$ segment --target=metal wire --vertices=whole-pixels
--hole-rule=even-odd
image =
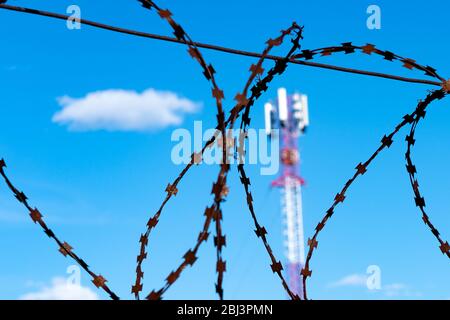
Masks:
[[[308,61],[292,59],[289,63],[343,72],[384,78],[394,80],[412,83],[425,84],[440,86],[440,82],[418,79],[408,78],[384,73],[362,70],[312,62]],[[138,31],[117,27],[106,24],[84,19],[80,19],[80,23],[94,27],[120,33],[174,43],[185,44],[185,42],[177,38],[170,37]],[[40,10],[8,5],[4,4],[0,4],[0,9],[15,11],[30,14],[43,16],[57,19],[66,20],[71,17],[66,15]],[[197,42],[192,43],[197,47],[236,55],[261,58],[261,54],[238,49],[229,48],[221,46]],[[272,55],[268,55],[265,59],[272,60],[283,60],[283,57]]]
[[[191,160],[176,178],[166,189],[167,194],[157,212],[148,220],[146,230],[140,237],[140,251],[137,257],[136,280],[131,290],[136,299],[140,299],[140,293],[143,289],[143,272],[142,265],[148,254],[146,250],[151,232],[157,225],[164,209],[169,200],[178,193],[178,186],[189,170],[195,165],[200,163],[203,154],[207,148],[212,148],[217,141],[222,149],[222,162],[218,175],[211,192],[214,196],[213,204],[204,210],[205,219],[195,245],[186,252],[180,265],[167,276],[165,284],[161,289],[151,291],[146,298],[151,300],[161,299],[163,295],[178,279],[185,268],[194,265],[200,245],[208,240],[211,222],[215,223],[216,270],[217,274],[216,291],[220,299],[224,299],[224,291],[222,286],[226,263],[223,257],[223,248],[226,244],[226,238],[223,232],[221,222],[224,216],[220,204],[225,201],[229,191],[226,181],[231,167],[227,161],[232,154],[233,140],[228,140],[227,131],[233,129],[236,120],[242,115],[240,127],[243,132],[235,149],[239,157],[238,171],[245,193],[247,205],[256,229],[255,233],[261,240],[271,261],[271,269],[280,279],[282,285],[292,300],[301,299],[291,291],[282,275],[282,264],[275,256],[266,236],[268,232],[259,222],[253,206],[253,199],[250,189],[250,179],[245,171],[243,161],[245,154],[245,138],[250,122],[250,113],[256,101],[267,89],[274,77],[282,75],[289,64],[296,64],[407,82],[434,85],[442,87],[429,93],[425,99],[419,103],[414,112],[405,116],[392,132],[382,138],[381,144],[366,161],[357,165],[355,173],[335,197],[333,203],[315,229],[313,236],[307,240],[309,249],[304,267],[301,271],[305,299],[307,299],[307,278],[311,276],[310,263],[313,254],[318,245],[318,236],[334,213],[337,206],[345,200],[347,191],[357,178],[365,173],[373,160],[385,149],[390,147],[393,142],[393,138],[405,125],[411,125],[410,133],[407,137],[407,150],[405,155],[410,182],[414,193],[416,206],[420,209],[424,221],[439,242],[441,252],[450,257],[450,245],[442,239],[425,211],[425,201],[419,190],[416,168],[411,159],[412,148],[415,142],[415,130],[420,120],[424,118],[427,106],[433,101],[444,98],[450,92],[450,82],[441,77],[434,68],[416,63],[414,60],[378,48],[371,44],[357,46],[349,42],[336,46],[299,51],[303,28],[294,23],[278,37],[267,41],[267,45],[262,53],[256,53],[196,42],[194,42],[179,24],[174,20],[171,12],[160,7],[150,0],[138,0],[144,8],[150,10],[154,9],[159,16],[171,26],[175,38],[157,35],[121,28],[83,19],[79,22],[87,25],[116,32],[187,45],[190,56],[200,65],[203,74],[212,87],[212,95],[216,103],[217,113],[217,131],[201,150],[191,155]],[[258,62],[250,67],[250,75],[242,91],[235,96],[236,103],[230,111],[226,120],[223,106],[224,94],[216,83],[214,66],[206,63],[198,48],[209,49],[239,55],[259,58]],[[323,64],[309,61],[319,56],[323,57],[339,53],[349,54],[358,53],[383,57],[387,61],[397,61],[402,63],[404,68],[419,70],[437,81],[401,77],[394,75]],[[45,223],[39,210],[30,206],[27,197],[13,185],[5,172],[6,162],[2,159],[0,163],[0,174],[16,199],[26,207],[33,222],[38,223],[47,235],[56,242],[62,255],[70,257],[82,267],[92,278],[95,286],[104,290],[113,299],[120,299],[107,285],[104,277],[93,272],[84,260],[74,253],[73,248],[66,242],[62,242]],[[0,9],[8,10],[60,19],[69,19],[66,15],[27,8],[7,5],[2,2]],[[282,57],[268,54],[274,47],[280,46],[287,35],[291,35],[291,47],[286,56]],[[264,75],[263,63],[267,60],[275,60],[275,65]]]

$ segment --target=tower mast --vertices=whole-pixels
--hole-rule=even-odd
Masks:
[[[281,203],[284,231],[284,241],[286,261],[285,267],[290,289],[293,293],[302,297],[302,285],[300,279],[300,272],[305,262],[305,247],[303,225],[303,221],[302,198],[301,191],[304,181],[299,175],[300,169],[300,152],[298,146],[298,138],[305,133],[305,130],[309,124],[308,104],[306,95],[294,94],[288,97],[286,89],[282,88],[278,90],[277,109],[273,104],[269,103],[265,105],[266,119],[266,132],[271,136],[277,132],[273,129],[278,129],[281,146],[280,150],[281,172],[279,177],[271,183],[273,187],[277,187],[281,189]]]

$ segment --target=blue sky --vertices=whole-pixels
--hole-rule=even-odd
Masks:
[[[172,130],[178,127],[192,129],[194,120],[203,120],[204,127],[214,126],[215,109],[208,84],[183,46],[117,34],[84,26],[81,30],[67,30],[64,22],[0,10],[0,76],[2,115],[0,119],[0,156],[7,160],[9,175],[43,213],[54,230],[109,281],[110,287],[124,298],[130,298],[139,238],[149,215],[154,213],[164,196],[164,188],[181,170],[170,161]],[[450,299],[449,261],[439,251],[436,241],[425,227],[415,207],[404,166],[405,138],[406,131],[402,131],[391,148],[374,162],[365,176],[350,189],[346,200],[319,239],[319,248],[312,261],[313,276],[310,281],[309,296],[314,299],[415,299]],[[266,40],[295,21],[305,26],[303,48],[309,49],[352,41],[356,44],[370,43],[435,67],[445,77],[450,68],[448,60],[448,1],[291,1],[228,1],[223,3],[200,0],[194,2],[160,1],[161,6],[169,8],[194,40],[262,52]],[[263,103],[274,97],[280,85],[309,95],[311,124],[307,135],[301,139],[302,173],[307,182],[304,193],[305,234],[309,235],[357,164],[373,152],[384,134],[391,131],[405,113],[410,112],[431,87],[291,65],[287,72],[273,84],[254,107],[252,126],[263,127]],[[142,91],[150,88],[171,92],[203,106],[196,112],[186,114],[181,124],[143,132],[103,131],[74,131],[51,120],[60,109],[58,97],[81,98],[92,92],[114,89]],[[0,266],[0,299],[14,299],[52,285],[52,279],[65,276],[67,267],[71,264],[29,219],[27,214],[2,183],[0,187],[0,233],[2,262]],[[212,200],[209,191],[218,168],[203,166],[192,170],[179,187],[180,193],[168,206],[157,229],[150,238],[150,259],[145,265],[145,291],[162,286],[164,278],[177,266],[184,252],[192,246],[201,227],[203,210]],[[231,193],[224,207],[224,228],[228,243],[224,253],[228,268],[224,282],[225,298],[284,299],[285,295],[277,279],[272,273],[262,244],[256,239],[234,168],[230,183]],[[450,137],[447,122],[450,116],[449,103],[445,99],[431,106],[425,122],[418,129],[415,156],[429,214],[445,238],[449,238],[448,198],[450,173],[446,170],[450,152],[446,142]],[[9,3],[64,13],[69,4],[77,3],[82,8],[82,17],[154,33],[170,34],[170,30],[155,14],[143,10],[135,0],[55,1],[8,1]],[[185,272],[165,298],[214,299],[215,255],[212,242],[201,248],[198,264]],[[269,237],[279,259],[283,253],[278,190],[270,190],[269,183],[276,177],[260,176],[258,166],[250,166],[247,172],[251,175],[256,211],[269,231]],[[253,59],[203,50],[206,60],[213,63],[229,109],[234,96],[243,86]],[[402,75],[423,76],[377,58],[337,56],[328,58],[328,62]],[[369,264],[381,267],[383,290],[369,293],[359,281]],[[368,30],[366,8],[371,4],[379,4],[382,14],[382,30]],[[93,289],[87,276],[83,274],[82,285]],[[336,283],[349,276],[353,281]]]

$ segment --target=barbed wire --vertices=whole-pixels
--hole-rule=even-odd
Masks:
[[[220,222],[223,216],[221,208],[221,204],[228,193],[228,188],[226,185],[226,180],[230,166],[224,159],[217,179],[213,186],[211,194],[214,194],[214,202],[212,206],[206,208],[205,213],[205,220],[203,229],[198,238],[195,247],[187,252],[196,254],[201,243],[208,238],[208,229],[212,218],[216,224],[216,235],[214,242],[217,249],[217,261],[216,270],[218,274],[218,280],[216,284],[216,290],[221,300],[223,297],[223,290],[222,286],[223,274],[226,270],[226,263],[222,258],[222,248],[225,244],[226,240],[221,231]],[[253,94],[247,99],[247,93],[251,84],[257,76],[263,74],[262,64],[267,53],[275,46],[281,45],[285,36],[296,30],[301,30],[295,23],[289,28],[282,31],[280,36],[274,40],[270,39],[267,42],[267,46],[262,56],[257,64],[253,64],[250,68],[251,73],[242,92],[234,96],[237,103],[230,112],[226,122],[229,133],[233,129],[234,123],[242,109],[249,105],[253,105],[256,99],[260,96],[263,89],[268,87],[261,86],[261,83],[266,84],[273,79],[274,72],[269,72],[265,79],[256,83],[250,90]],[[150,299],[159,299],[176,280],[181,272],[188,264],[192,265],[195,262],[187,263],[185,254],[185,259],[179,267],[166,278],[166,285],[161,289],[157,291],[153,290],[148,297]],[[284,70],[280,70],[278,66],[275,70],[281,74]],[[200,155],[202,155],[207,145],[205,145]],[[301,38],[301,31],[296,37]],[[195,159],[195,154],[192,154],[191,159]],[[281,276],[282,283],[286,281]],[[228,150],[225,158],[228,159]],[[171,277],[172,274],[178,275],[175,277]],[[295,43],[298,45],[298,39]],[[183,177],[177,181],[180,182]]]
[[[247,137],[247,130],[251,122],[250,115],[250,109],[253,104],[246,104],[240,127],[242,131],[239,137],[239,147],[237,148],[239,159],[238,171],[240,175],[240,181],[244,188],[246,196],[246,203],[254,223],[256,229],[255,232],[258,238],[260,238],[271,261],[271,265],[270,265],[272,272],[277,274],[281,281],[283,287],[292,300],[300,300],[299,296],[291,291],[282,273],[283,268],[281,262],[277,260],[267,239],[267,230],[259,224],[253,205],[253,197],[250,188],[251,182],[244,169],[245,145],[245,140]],[[258,98],[262,93],[268,89],[268,85],[276,74],[280,75],[285,72],[289,61],[297,50],[300,49],[299,41],[302,39],[302,33],[299,33],[297,37],[292,40],[292,46],[290,50],[283,60],[278,60],[276,65],[271,69],[269,71],[266,77],[258,82],[255,94],[255,98]]]
[[[421,119],[424,119],[426,114],[426,108],[430,102],[425,101],[421,101],[417,107],[418,111],[412,124],[409,135],[406,136],[407,150],[405,154],[406,164],[406,168],[409,178],[410,184],[414,194],[415,205],[418,207],[422,214],[422,219],[425,224],[430,230],[433,235],[439,242],[439,248],[443,254],[450,258],[450,247],[449,243],[441,238],[440,233],[436,227],[434,226],[425,210],[426,202],[425,204],[425,199],[422,195],[419,188],[419,182],[417,176],[417,169],[412,160],[412,150],[415,145],[415,135],[416,129]]]
[[[230,112],[230,123],[227,128],[231,134],[238,115],[232,112],[240,106],[247,108],[255,103],[256,99],[260,96],[264,88],[260,83],[269,82],[273,79],[273,74],[269,71],[268,75],[262,80],[257,81],[255,85],[251,88],[252,95],[247,98],[249,88],[256,78],[261,76],[265,70],[262,67],[264,61],[269,52],[276,46],[281,46],[285,37],[293,32],[297,32],[296,42],[294,40],[294,49],[297,48],[299,39],[302,37],[302,28],[298,27],[294,22],[290,28],[281,31],[281,35],[275,39],[269,39],[260,59],[256,64],[252,64],[249,70],[251,72],[249,77],[241,94],[239,91],[234,98],[238,102]],[[230,152],[234,143],[232,136],[222,136],[219,145],[221,141],[230,141],[229,146],[222,143],[222,147],[227,149],[226,158],[222,160],[225,164],[221,168],[214,186],[221,185],[222,180],[224,184],[220,193],[214,192],[213,186],[214,200],[214,205],[217,211],[216,222],[216,236],[214,239],[214,244],[217,248],[217,264],[218,280],[216,286],[216,291],[219,295],[220,299],[223,299],[223,290],[222,285],[223,277],[223,273],[226,269],[226,265],[222,258],[222,246],[226,245],[226,240],[222,233],[220,223],[222,216],[221,204],[224,200],[224,196],[228,195],[229,189],[226,184],[227,177],[231,167],[228,163]],[[283,276],[280,281],[285,282]],[[294,50],[292,48],[290,52]]]
[[[425,84],[437,86],[441,86],[441,82],[432,81],[421,79],[414,79],[385,73],[362,70],[344,67],[301,60],[291,59],[289,63],[312,67],[327,69],[335,71],[378,77],[399,81],[421,84]],[[81,18],[79,20],[79,23],[102,29],[119,33],[156,40],[181,44],[185,44],[185,42],[176,38],[143,32],[114,26]],[[23,7],[13,6],[4,4],[0,4],[0,9],[13,11],[63,20],[68,20],[70,16],[62,14]],[[213,50],[235,55],[260,58],[262,54],[253,52],[216,45],[197,42],[194,42],[195,46],[206,49]],[[272,60],[283,60],[283,57],[272,55],[267,55],[265,59]]]
[[[206,209],[205,214],[206,218],[203,229],[194,248],[188,251],[182,264],[166,278],[166,283],[164,287],[157,291],[153,290],[147,297],[149,299],[159,299],[176,281],[179,277],[181,273],[187,265],[193,265],[194,261],[187,261],[186,257],[192,257],[191,253],[196,254],[202,242],[206,241],[211,218],[216,222],[216,235],[214,241],[217,251],[217,259],[216,270],[218,274],[218,279],[216,285],[216,291],[221,299],[223,299],[223,289],[222,287],[223,275],[226,269],[226,263],[222,258],[222,247],[226,244],[226,239],[222,234],[221,221],[223,216],[220,204],[224,201],[224,197],[228,194],[226,182],[227,174],[229,170],[229,165],[225,160],[222,165],[217,179],[213,186],[214,204]],[[250,101],[254,103],[255,97],[260,95],[255,92],[262,91],[265,87],[254,86],[252,98],[248,100],[246,96],[247,91],[256,76],[263,72],[261,65],[270,50],[276,45],[280,45],[284,37],[298,27],[294,24],[292,27],[282,32],[281,36],[274,40],[270,40],[258,63],[250,68],[251,74],[246,84],[243,92],[236,95],[237,104],[230,114],[230,128],[231,130],[237,115],[232,112],[240,106],[248,106]],[[147,255],[145,249],[148,244],[148,238],[151,229],[155,227],[162,212],[162,209],[167,202],[165,199],[161,208],[149,221],[146,233],[141,235],[140,241],[141,245],[140,253],[137,258],[138,264],[136,271],[137,276],[135,284],[132,288],[132,291],[139,300],[139,292],[143,289],[142,280],[143,275],[142,268],[142,262],[146,259]],[[167,20],[174,30],[174,34],[179,37],[180,33],[186,34],[180,25],[173,21],[170,11],[159,8],[152,1],[140,1],[148,9],[155,8],[163,19]],[[192,55],[192,40],[186,36],[187,40],[186,43],[189,47],[189,53],[199,61],[205,71],[206,64],[198,51]],[[173,194],[177,194],[178,191],[175,184],[169,184],[166,190],[168,194],[166,198],[168,200]],[[226,139],[222,139],[222,159],[228,159],[228,149],[226,146]],[[226,137],[225,131],[221,122],[225,118],[218,113],[218,126],[221,130],[222,137]],[[177,185],[182,179],[184,174],[177,182]],[[270,80],[274,77],[271,73]],[[211,64],[208,68],[212,68]]]
[[[385,148],[389,148],[393,142],[393,138],[405,125],[414,123],[415,117],[421,114],[430,103],[437,99],[442,99],[446,94],[443,88],[428,94],[424,101],[420,103],[413,113],[405,115],[402,120],[391,133],[384,135],[381,140],[381,144],[371,156],[365,162],[361,162],[355,167],[356,171],[352,177],[346,182],[340,192],[336,195],[332,204],[327,210],[325,215],[318,224],[312,237],[308,239],[307,243],[309,248],[304,266],[301,271],[304,298],[307,299],[307,289],[306,282],[308,277],[311,277],[312,271],[310,268],[310,261],[314,252],[318,246],[317,238],[326,225],[329,219],[334,215],[336,207],[346,199],[346,193],[349,188],[356,180],[360,176],[364,175],[372,162]]]
[[[445,94],[449,87],[449,81],[438,74],[436,69],[430,66],[424,66],[409,58],[406,58],[391,52],[378,49],[372,44],[367,44],[364,46],[354,46],[351,42],[341,43],[341,46],[336,46],[319,48],[312,50],[302,50],[303,53],[293,56],[293,59],[301,59],[312,60],[319,54],[323,57],[342,52],[346,54],[351,54],[359,52],[369,55],[373,53],[383,57],[388,61],[398,61],[402,62],[404,67],[410,70],[416,69],[425,72],[426,75],[439,80],[443,89],[437,91]],[[364,164],[360,163],[356,168],[357,171],[351,179],[349,179],[340,192],[336,196],[332,205],[327,211],[326,215],[318,224],[312,237],[308,239],[308,243],[309,248],[304,268],[301,271],[304,298],[307,299],[306,279],[311,276],[312,272],[309,268],[309,263],[312,257],[312,255],[318,244],[317,238],[319,233],[324,227],[328,219],[334,214],[334,210],[337,205],[344,201],[347,189],[351,186],[358,176],[364,174],[368,166],[378,155],[385,147],[389,147],[392,142],[393,136],[405,125],[409,123],[412,125],[412,119],[408,118],[408,121],[404,121],[398,125],[392,133],[383,137],[381,146],[376,151]],[[448,243],[443,241],[439,236],[439,233],[428,220],[428,225],[433,233],[437,238],[441,245],[441,249],[445,254],[449,248]]]
[[[106,284],[107,280],[102,275],[94,273],[90,268],[88,264],[74,252],[74,248],[66,242],[61,241],[55,233],[47,226],[39,209],[32,207],[28,202],[28,198],[23,192],[16,188],[6,174],[4,168],[6,168],[6,164],[4,159],[0,159],[0,174],[8,187],[14,195],[17,201],[23,205],[29,212],[30,217],[35,224],[39,224],[42,229],[47,236],[55,241],[59,248],[59,252],[65,257],[69,256],[71,258],[87,272],[92,278],[92,283],[98,288],[102,289],[114,300],[119,300],[119,298]]]
[[[357,46],[348,41],[337,46],[306,50],[296,53],[300,48],[303,28],[295,24],[283,31],[278,38],[269,40],[263,53],[256,53],[195,42],[173,18],[169,10],[161,8],[150,0],[138,0],[145,9],[153,9],[171,26],[175,38],[140,32],[111,26],[80,18],[80,22],[95,27],[121,33],[183,44],[187,46],[190,56],[198,62],[205,77],[212,86],[212,96],[216,100],[217,114],[217,130],[199,152],[192,153],[191,160],[174,180],[166,189],[167,194],[157,212],[148,220],[146,232],[140,236],[140,252],[137,257],[136,280],[131,290],[138,300],[143,287],[142,281],[144,276],[142,265],[148,254],[146,250],[151,232],[158,223],[164,208],[170,199],[178,193],[178,185],[193,165],[198,165],[206,149],[212,148],[217,141],[222,150],[223,162],[211,192],[214,196],[213,204],[206,208],[204,224],[194,247],[185,253],[183,262],[167,276],[165,285],[159,290],[152,290],[146,298],[151,300],[158,299],[174,284],[188,265],[192,266],[197,258],[197,253],[202,243],[207,241],[211,222],[215,223],[216,270],[217,274],[216,292],[223,300],[223,278],[226,266],[222,250],[226,243],[221,224],[223,216],[221,205],[230,191],[226,182],[230,167],[228,161],[234,141],[228,139],[225,131],[233,129],[235,121],[242,115],[240,128],[244,131],[239,138],[239,145],[235,147],[239,158],[238,171],[245,192],[247,205],[256,228],[255,233],[261,240],[270,258],[272,271],[278,275],[284,288],[292,300],[301,298],[297,295],[291,292],[282,274],[282,264],[276,258],[267,240],[267,231],[259,222],[253,206],[253,199],[250,189],[250,179],[244,170],[245,143],[246,133],[250,124],[250,111],[256,100],[268,89],[268,85],[276,75],[281,75],[290,63],[414,83],[442,86],[442,89],[433,91],[419,104],[414,112],[405,116],[390,134],[384,136],[379,147],[366,162],[357,164],[356,173],[347,182],[335,198],[333,203],[317,226],[314,235],[307,240],[309,248],[305,266],[301,271],[304,298],[307,299],[306,280],[312,273],[309,267],[310,261],[318,243],[317,238],[338,204],[344,202],[347,190],[359,176],[364,174],[370,164],[382,151],[393,143],[393,137],[406,125],[411,125],[411,130],[407,138],[407,150],[406,154],[407,168],[416,203],[422,213],[424,221],[439,242],[441,251],[449,257],[450,245],[442,240],[438,231],[430,221],[424,209],[425,201],[418,188],[417,172],[411,158],[411,154],[416,126],[425,114],[426,107],[435,100],[443,98],[450,90],[450,82],[441,77],[434,68],[418,64],[414,60],[377,48],[371,44]],[[237,103],[230,111],[226,122],[223,106],[224,93],[218,86],[215,79],[215,70],[212,65],[206,63],[198,48],[210,49],[243,56],[258,57],[259,61],[250,67],[251,74],[245,85],[244,90],[235,97]],[[341,52],[348,54],[359,52],[378,55],[389,61],[400,61],[406,69],[418,69],[438,81],[409,78],[394,75],[311,62],[316,56],[327,56]],[[0,173],[17,200],[27,208],[33,221],[40,224],[45,233],[58,244],[60,252],[65,256],[69,256],[83,268],[92,278],[95,286],[104,290],[113,299],[120,299],[107,287],[105,278],[92,272],[87,264],[76,254],[68,243],[61,241],[45,223],[38,209],[33,209],[28,203],[28,198],[13,185],[4,171],[5,163],[3,158],[0,162]],[[0,1],[0,9],[10,10],[60,19],[69,19],[65,15],[21,7],[6,5],[6,1]],[[268,54],[271,49],[282,44],[285,36],[293,33],[295,37],[291,39],[292,46],[285,58]],[[268,71],[266,76],[260,79],[264,72],[262,65],[265,60],[275,60],[275,66]],[[252,94],[247,98],[249,88]]]
[[[188,52],[190,56],[198,62],[202,69],[205,77],[212,86],[212,96],[216,99],[217,113],[217,120],[219,129],[224,137],[225,135],[225,115],[223,110],[222,101],[224,98],[224,93],[218,86],[214,75],[216,72],[214,68],[211,64],[208,65],[198,49],[190,37],[178,23],[173,19],[172,14],[169,10],[161,8],[151,0],[138,0],[145,9],[155,9],[159,15],[161,19],[165,20],[171,27],[175,36],[178,40],[183,41],[188,47]],[[145,233],[141,235],[140,242],[141,244],[140,253],[137,258],[136,281],[134,286],[132,286],[132,291],[139,300],[139,293],[143,287],[141,282],[143,275],[141,266],[143,262],[147,257],[145,250],[148,244],[149,236],[151,229],[157,225],[159,217],[162,211],[162,208],[157,214],[156,220],[152,220],[154,217],[150,219],[147,225],[147,229]],[[178,191],[176,185],[169,184],[166,189],[167,195],[166,199],[169,200],[172,195],[176,195]],[[176,280],[181,272],[185,268],[179,268],[179,273],[171,273],[167,279],[167,289]],[[226,153],[226,143],[224,140],[223,156],[225,159]],[[150,221],[156,222],[152,225]],[[167,201],[164,201],[163,206]],[[220,219],[218,223],[220,225]]]
[[[442,84],[447,85],[447,81],[437,73],[436,69],[429,66],[424,66],[419,64],[414,60],[406,58],[391,52],[377,49],[375,45],[369,44],[362,46],[354,46],[350,41],[339,46],[327,47],[310,50],[302,50],[301,54],[293,56],[294,59],[306,59],[311,60],[317,55],[328,56],[334,53],[344,52],[346,54],[356,53],[356,50],[360,50],[361,52],[369,55],[373,53],[383,56],[385,60],[392,61],[397,60],[403,62],[403,66],[409,70],[416,69],[424,71],[426,75],[430,76],[442,81]],[[327,214],[318,225],[312,238],[308,238],[308,243],[309,249],[304,268],[301,271],[304,298],[307,299],[306,279],[313,273],[309,269],[309,265],[314,249],[318,246],[317,236],[327,221],[334,213],[334,209],[339,203],[344,201],[345,197],[345,192],[361,173],[361,176],[367,169],[367,167],[385,147],[389,147],[392,142],[393,136],[405,125],[411,120],[408,117],[408,121],[404,121],[395,128],[394,132],[387,136],[383,137],[381,146],[364,164],[360,163],[357,167],[357,172],[344,186],[340,193],[336,196],[332,206],[327,210]],[[241,174],[241,181],[246,191],[247,199],[253,200],[246,184],[251,182],[246,176],[243,165],[238,169]],[[441,251],[449,249],[448,243],[444,243],[439,237],[437,230],[430,224],[430,228],[441,244]],[[254,217],[253,206],[247,201],[250,210]],[[256,228],[258,229],[258,222],[254,216]],[[436,92],[441,92],[446,93],[443,89]],[[247,108],[246,113],[248,117],[249,108]],[[248,124],[251,121],[248,119]]]
[[[320,54],[323,57],[333,55],[331,54],[342,52],[346,54],[351,54],[356,53],[358,49],[363,53],[369,55],[373,53],[383,57],[386,61],[398,61],[402,62],[404,67],[410,70],[417,69],[423,71],[428,76],[438,79],[441,82],[436,82],[441,86],[446,80],[437,73],[436,69],[430,66],[425,66],[418,64],[414,59],[406,58],[387,50],[381,50],[372,44],[367,44],[363,46],[357,46],[352,44],[352,42],[347,42],[342,44],[339,46],[325,47],[312,50],[303,50],[301,54],[294,56],[293,59],[299,59],[312,60],[316,56]]]

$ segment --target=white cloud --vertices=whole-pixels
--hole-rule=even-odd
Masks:
[[[395,296],[399,294],[399,292],[400,292],[406,289],[408,287],[404,284],[400,283],[394,283],[392,284],[386,285],[382,288],[384,289],[387,296]]]
[[[160,129],[174,125],[180,125],[185,114],[197,112],[200,107],[199,103],[195,103],[188,99],[180,97],[175,93],[167,91],[160,91],[150,88],[141,93],[127,90],[114,89],[89,93],[84,98],[74,98],[67,96],[57,98],[62,109],[53,116],[52,120],[57,123],[67,125],[71,130],[84,131],[100,130],[117,131],[142,131]]]
[[[405,284],[401,283],[391,283],[393,284],[384,285],[382,289],[386,297],[419,297],[423,295],[419,292],[414,290],[409,286]]]
[[[43,286],[39,291],[33,292],[24,295],[19,299],[24,300],[98,300],[99,298],[97,294],[89,288],[81,286],[76,284],[70,283],[64,278],[57,277],[52,280],[51,286]]]
[[[420,292],[413,289],[406,284],[402,283],[394,283],[382,285],[380,290],[369,290],[367,287],[367,275],[363,274],[351,274],[342,278],[337,281],[330,284],[329,285],[330,288],[343,287],[357,287],[364,288],[371,292],[379,293],[388,298],[398,298],[419,297],[423,295]]]
[[[346,276],[337,281],[330,284],[330,287],[335,287],[354,286],[366,286],[367,280],[367,276],[363,274],[352,274],[347,276]]]

